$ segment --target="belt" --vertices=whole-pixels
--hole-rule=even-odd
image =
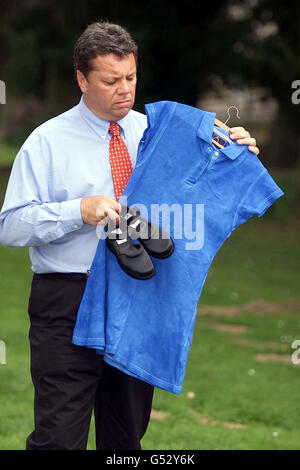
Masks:
[[[34,279],[53,279],[51,280],[60,279],[65,279],[65,280],[69,279],[86,280],[89,274],[89,271],[85,273],[78,273],[74,272],[68,273],[55,272],[47,273],[34,273],[33,278]]]

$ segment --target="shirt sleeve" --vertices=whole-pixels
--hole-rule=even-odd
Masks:
[[[233,229],[247,221],[250,218],[256,216],[261,217],[272,204],[279,198],[284,195],[283,191],[279,187],[272,178],[266,169],[264,169],[259,175],[250,185],[242,197],[235,214],[233,224]]]
[[[57,239],[72,231],[77,230],[83,226],[80,208],[81,198],[59,202],[51,201],[50,189],[51,185],[51,172],[46,148],[42,145],[38,137],[34,137],[25,142],[15,159],[10,176],[2,209],[0,215],[0,241],[3,245],[12,247],[41,246]]]

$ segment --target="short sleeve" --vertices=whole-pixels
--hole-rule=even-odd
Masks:
[[[169,101],[157,101],[159,102],[150,103],[145,105],[145,109],[147,117],[148,124],[151,129],[159,124],[160,127],[166,127],[177,105],[177,102]]]
[[[272,204],[279,198],[285,194],[283,192],[275,182],[266,169],[264,169],[252,184],[247,189],[241,199],[236,211],[233,223],[233,229],[247,221],[250,218],[256,216],[261,217]]]

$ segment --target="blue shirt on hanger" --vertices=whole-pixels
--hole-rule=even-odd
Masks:
[[[145,281],[132,278],[121,270],[114,255],[106,247],[105,239],[100,238],[78,314],[73,337],[74,344],[95,348],[104,358],[106,362],[128,374],[161,388],[177,394],[181,392],[189,350],[191,345],[198,301],[211,264],[217,252],[235,228],[254,216],[261,216],[283,193],[274,181],[258,157],[249,152],[247,147],[233,142],[222,149],[215,147],[211,141],[216,114],[174,102],[163,101],[146,105],[148,124],[139,146],[137,162],[120,202],[139,207],[144,217],[161,225],[174,238],[175,250],[171,257],[163,260],[152,258],[156,273],[151,279]],[[224,135],[229,135],[220,128]]]

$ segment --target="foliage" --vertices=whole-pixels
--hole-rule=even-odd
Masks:
[[[291,104],[291,82],[300,76],[299,61],[297,57],[297,13],[300,3],[292,0],[288,8],[278,0],[235,0],[200,2],[185,0],[170,3],[151,0],[144,2],[113,0],[107,2],[96,0],[81,1],[36,0],[2,1],[0,24],[0,37],[2,65],[1,78],[6,81],[9,97],[17,97],[24,102],[32,94],[42,105],[43,111],[39,119],[44,120],[72,106],[79,99],[79,91],[73,75],[72,56],[74,43],[88,23],[102,19],[121,24],[131,32],[139,45],[139,78],[136,110],[144,111],[144,103],[159,100],[173,100],[195,105],[199,97],[216,86],[220,79],[226,84],[239,88],[250,86],[266,87],[266,92],[278,100],[279,106],[276,146],[271,142],[273,155],[271,161],[285,165],[296,164],[298,152],[296,124],[300,108]],[[8,133],[18,143],[24,138],[30,126],[34,127],[34,122],[30,116],[20,121],[12,119]],[[23,129],[22,139],[19,131]]]

